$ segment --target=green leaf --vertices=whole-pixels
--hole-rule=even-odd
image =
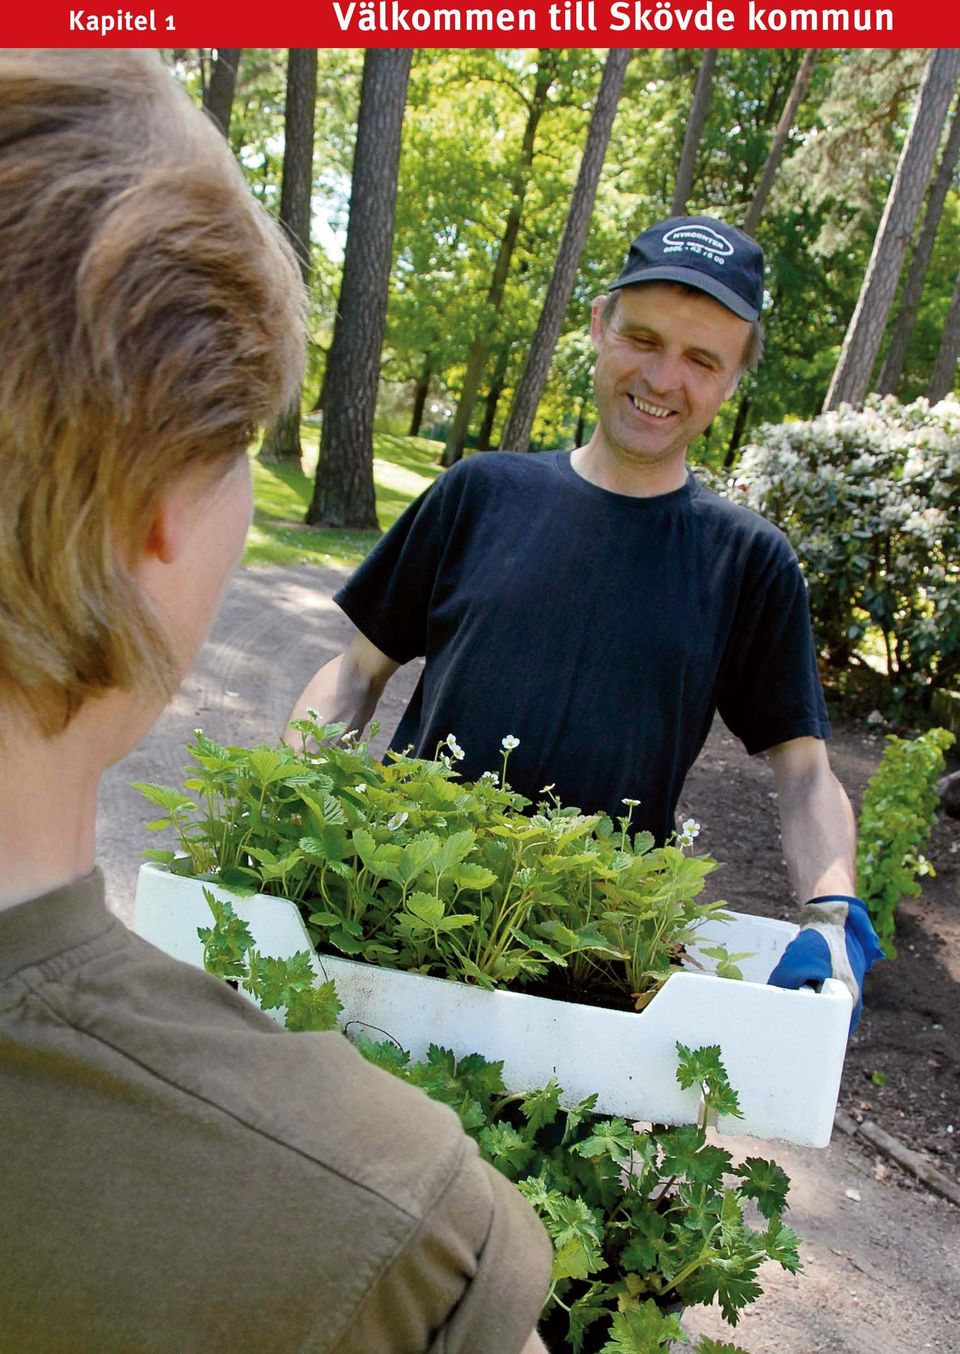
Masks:
[[[414,916],[431,928],[435,930],[444,919],[445,907],[443,901],[434,895],[421,892],[416,892],[406,899],[405,907]]]
[[[253,938],[248,925],[239,918],[228,900],[221,900],[207,887],[201,890],[214,919],[214,925],[210,928],[197,928],[197,934],[203,945],[203,962],[206,970],[225,980],[238,980],[244,975],[248,961],[247,957],[253,946]]]
[[[343,1007],[337,995],[334,982],[330,980],[317,986],[290,992],[286,1009],[285,1024],[287,1029],[293,1031],[323,1031],[336,1029]]]
[[[782,1223],[779,1218],[772,1218],[763,1237],[765,1248],[769,1258],[777,1262],[785,1269],[792,1273],[797,1273],[802,1267],[799,1252],[800,1239],[794,1231]]]
[[[490,887],[497,882],[498,876],[492,871],[480,865],[468,862],[463,862],[448,875],[455,887],[477,890],[482,890]]]
[[[602,1347],[600,1354],[653,1354],[667,1346],[671,1340],[680,1340],[684,1337],[679,1319],[675,1314],[664,1314],[652,1299],[648,1299],[641,1304],[616,1313],[611,1324],[609,1340]]]
[[[479,1146],[486,1159],[503,1171],[513,1180],[527,1164],[534,1149],[511,1124],[497,1123],[484,1127],[478,1137]]]
[[[315,980],[309,951],[301,951],[288,958],[263,957],[255,949],[248,952],[249,975],[243,981],[244,988],[256,996],[262,1008],[266,1010],[289,1006],[297,994],[312,988]]]
[[[183,812],[197,809],[197,805],[192,799],[179,792],[151,782],[131,782],[131,788],[135,789],[151,803],[164,809],[172,820]]]
[[[745,1197],[754,1199],[762,1215],[769,1220],[780,1217],[787,1206],[787,1197],[790,1182],[785,1172],[773,1161],[761,1158],[749,1157],[733,1172],[741,1178],[740,1193]]]
[[[553,1121],[558,1113],[561,1089],[555,1079],[552,1078],[544,1088],[530,1092],[521,1099],[520,1106],[521,1112],[534,1132]]]
[[[666,1230],[666,1221],[662,1214],[649,1208],[637,1211],[631,1219],[630,1239],[621,1256],[622,1268],[644,1274],[657,1270],[659,1254]]]
[[[571,1150],[588,1159],[593,1159],[604,1156],[609,1158],[620,1167],[630,1162],[631,1152],[636,1136],[635,1130],[622,1118],[614,1118],[597,1124],[590,1136],[575,1144]]]
[[[473,850],[477,836],[473,831],[467,830],[454,833],[443,840],[440,850],[434,863],[434,869],[439,876],[459,864]]]

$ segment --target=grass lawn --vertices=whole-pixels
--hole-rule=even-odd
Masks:
[[[319,429],[304,422],[300,433],[304,452],[303,467],[266,465],[256,457],[252,458],[255,504],[254,520],[248,538],[243,565],[312,563],[319,565],[352,568],[359,564],[378,538],[378,533],[309,527],[303,523],[312,493],[318,450]],[[407,506],[439,475],[442,444],[431,440],[379,433],[374,436],[374,472],[377,512],[381,528],[385,531]]]

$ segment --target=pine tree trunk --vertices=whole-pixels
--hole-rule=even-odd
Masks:
[[[240,58],[243,49],[226,49],[218,48],[208,84],[204,90],[203,107],[220,128],[225,137],[229,138],[229,129]]]
[[[305,284],[309,284],[310,264],[310,235],[315,113],[317,86],[317,49],[289,49],[284,123],[285,135],[280,207],[280,222],[297,256]],[[300,464],[302,453],[300,434],[301,393],[297,396],[265,433],[259,454],[264,461]]]
[[[960,152],[960,98],[957,99],[949,133],[935,178],[929,193],[924,218],[911,261],[901,302],[877,387],[880,394],[895,394],[899,386],[914,325],[944,205]]]
[[[731,468],[736,460],[736,454],[743,436],[747,418],[751,405],[750,395],[743,395],[740,401],[733,429],[723,463],[725,468]]]
[[[343,273],[334,334],[327,365],[325,408],[315,489],[306,520],[311,524],[377,529],[373,471],[373,431],[391,270],[402,125],[412,53],[410,49],[369,49],[365,52]]]
[[[958,359],[960,359],[960,275],[959,273],[942,333],[940,346],[931,375],[927,396],[931,403],[936,403],[945,398],[953,390],[956,378]]]
[[[717,54],[717,49],[705,49],[703,53],[698,73],[693,100],[687,123],[671,207],[671,216],[685,214],[693,183],[697,154],[709,111]]]
[[[855,311],[851,319],[824,406],[824,411],[837,408],[842,402],[860,406],[870,386],[871,377],[897,286],[905,255],[929,181],[940,138],[960,74],[960,49],[934,49],[929,59],[911,126],[895,173]]]
[[[796,118],[797,112],[806,95],[817,56],[816,49],[808,49],[805,53],[778,123],[766,160],[742,225],[744,232],[751,235],[755,233],[780,164],[789,134]]]
[[[598,184],[627,67],[633,54],[632,49],[609,49],[565,226],[536,332],[532,341],[525,366],[501,440],[501,446],[523,453],[529,449],[531,431],[574,284],[592,213]]]
[[[486,300],[488,308],[494,316],[499,314],[509,271],[520,228],[524,201],[530,178],[534,155],[537,128],[547,106],[547,95],[554,76],[553,61],[548,51],[541,51],[533,94],[529,105],[518,164],[512,183],[512,199]],[[482,376],[489,354],[489,343],[484,330],[475,335],[469,350],[460,395],[442,459],[443,466],[450,466],[462,457]]]
[[[418,436],[422,425],[423,415],[432,375],[432,354],[427,354],[424,358],[423,366],[416,382],[410,427],[408,435],[412,437]]]
[[[486,451],[490,449],[493,429],[499,403],[503,393],[510,356],[510,350],[507,344],[502,344],[490,386],[484,400],[484,412],[477,438],[477,450]]]

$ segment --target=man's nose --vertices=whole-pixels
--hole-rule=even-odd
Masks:
[[[681,364],[679,355],[662,351],[646,355],[648,359],[644,369],[644,374],[651,391],[662,393],[675,389],[681,384]]]

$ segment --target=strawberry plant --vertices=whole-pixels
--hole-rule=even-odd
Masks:
[[[739,1107],[716,1046],[693,1050],[677,1044],[680,1086],[699,1086],[703,1095],[698,1123],[671,1128],[642,1125],[594,1115],[595,1095],[568,1109],[560,1108],[561,1088],[554,1082],[522,1094],[508,1094],[501,1078],[502,1065],[474,1054],[458,1059],[448,1050],[432,1045],[424,1062],[415,1062],[393,1042],[375,1043],[361,1036],[355,1043],[365,1057],[454,1109],[484,1157],[516,1184],[543,1221],[555,1248],[552,1277],[540,1325],[549,1348],[581,1354],[654,1354],[676,1341],[689,1343],[678,1317],[682,1307],[717,1300],[725,1321],[735,1326],[743,1309],[760,1296],[759,1267],[768,1259],[795,1273],[800,1267],[797,1236],[783,1223],[789,1180],[773,1161],[750,1157],[737,1166],[728,1152],[707,1140],[706,1124],[712,1112],[736,1116]],[[288,1028],[334,1028],[339,1004],[331,983],[315,989],[306,953],[287,961],[259,957],[245,925],[207,890],[215,925],[201,930],[209,969],[240,984],[264,1006],[285,1006]],[[743,1354],[736,1346],[702,1338],[695,1347],[699,1354]],[[760,1226],[747,1219],[751,1211],[760,1215]]]
[[[381,763],[342,726],[300,721],[304,747],[226,748],[197,732],[188,750],[193,762],[181,792],[146,783],[136,787],[164,813],[150,827],[176,831],[179,849],[147,853],[174,873],[217,882],[230,890],[282,895],[298,905],[317,948],[385,966],[471,982],[486,988],[505,986],[566,996],[597,992],[640,1008],[665,980],[701,919],[722,914],[723,903],[700,903],[698,897],[716,861],[684,852],[694,832],[658,849],[649,833],[630,834],[630,802],[618,822],[562,805],[547,791],[536,807],[510,789],[506,776],[514,738],[505,737],[502,767],[472,783],[460,782],[455,765],[460,748],[451,734],[432,760],[400,756]],[[737,973],[731,959],[721,956],[720,973]]]

